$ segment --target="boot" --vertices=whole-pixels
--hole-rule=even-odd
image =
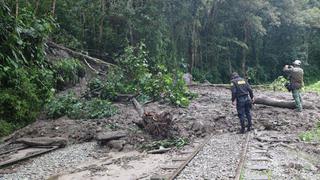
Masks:
[[[241,128],[239,132],[236,134],[244,134],[245,132],[245,128]]]

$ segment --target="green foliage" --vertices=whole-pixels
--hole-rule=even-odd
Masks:
[[[109,71],[105,79],[97,78],[92,79],[89,84],[87,93],[87,97],[98,97],[104,99],[114,100],[117,94],[139,94],[146,97],[154,99],[163,99],[167,100],[173,104],[178,106],[185,107],[189,105],[192,95],[189,91],[183,79],[183,74],[178,71],[175,73],[170,73],[164,65],[158,64],[154,67],[148,64],[148,54],[145,49],[145,45],[143,43],[136,48],[132,47],[126,48],[125,53],[116,60],[119,62],[119,68],[114,69]]]
[[[107,99],[112,100],[114,100],[116,97],[119,92],[120,94],[120,91],[117,91],[118,84],[119,83],[113,80],[112,76],[107,76],[109,77],[105,80],[99,79],[100,78],[95,78],[91,79],[88,85],[88,89],[86,95],[86,96],[88,99],[93,98],[99,98],[107,100]]]
[[[320,93],[320,81],[319,81],[315,83],[307,86],[305,88],[306,91],[311,91]]]
[[[117,109],[108,101],[99,99],[83,100],[76,98],[75,94],[71,93],[52,99],[46,106],[47,113],[49,118],[55,118],[53,119],[59,118],[63,116],[68,116],[69,118],[76,119],[99,119],[109,117],[114,115],[117,113]]]
[[[282,76],[279,76],[278,78],[273,81],[270,85],[270,86],[273,90],[280,91],[288,91],[285,86],[285,84],[289,82],[287,79]]]
[[[85,69],[84,67],[79,60],[75,59],[61,59],[61,60],[54,64],[54,68],[56,77],[57,78],[57,82],[56,86],[58,90],[62,90],[68,87],[71,87],[78,83],[79,83],[80,78],[83,78],[85,75]]]
[[[6,122],[8,121],[0,120],[0,121],[0,137],[9,135],[15,128],[16,130],[16,127],[11,123]],[[0,143],[1,145],[1,141]]]
[[[192,69],[192,73],[191,73],[195,81],[199,81],[200,83],[204,83],[206,79],[207,80],[208,80],[206,76],[206,72],[201,71],[197,68],[193,68],[195,69]]]
[[[184,147],[184,146],[189,144],[189,140],[186,138],[174,138],[172,139],[168,139],[157,141],[155,141],[151,143],[142,145],[141,149],[149,150],[153,150],[161,148],[159,147],[168,148],[173,147],[180,148]]]
[[[1,62],[0,67],[0,107],[1,131],[1,135],[5,135],[18,128],[25,125],[35,120],[47,98],[51,97],[53,93],[52,89],[54,80],[53,73],[50,69],[48,64],[45,60],[45,51],[44,42],[55,25],[52,18],[48,16],[37,18],[31,10],[27,8],[20,8],[18,17],[13,16],[7,2],[1,1],[0,6],[0,58]]]
[[[98,119],[110,117],[116,114],[117,114],[117,110],[110,102],[106,100],[96,99],[92,99],[88,101],[82,101],[79,103],[74,104],[70,113],[68,116],[71,118],[76,119]]]
[[[79,103],[79,100],[74,96],[76,95],[72,93],[68,93],[68,94],[58,97],[51,99],[46,106],[46,110],[49,118],[53,118],[54,119],[62,117],[62,116],[70,114],[70,113],[72,110],[74,105]]]

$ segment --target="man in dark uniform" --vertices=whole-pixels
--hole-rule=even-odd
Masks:
[[[239,73],[233,72],[231,78],[231,82],[232,88],[231,86],[232,96],[232,104],[234,105],[236,104],[239,119],[240,119],[241,128],[240,132],[242,135],[245,131],[245,117],[247,118],[248,122],[247,131],[251,130],[252,123],[252,119],[250,111],[254,100],[253,92],[250,86],[247,81],[246,81],[237,74]]]

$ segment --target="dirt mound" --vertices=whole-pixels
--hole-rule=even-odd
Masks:
[[[70,143],[76,143],[80,142],[89,141],[93,139],[97,130],[97,123],[93,122],[78,120],[73,120],[63,117],[56,120],[40,120],[22,129],[17,131],[10,136],[10,141],[15,141],[16,139],[23,138],[49,137],[62,137],[68,139]]]

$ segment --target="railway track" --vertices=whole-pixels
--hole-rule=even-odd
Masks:
[[[245,134],[242,138],[242,147],[238,157],[238,162],[236,170],[235,168],[234,176],[225,178],[229,179],[233,179],[238,180],[242,179],[251,180],[267,180],[271,179],[269,172],[271,167],[268,163],[272,160],[268,155],[268,143],[261,142],[255,138],[258,134],[252,132]],[[181,156],[177,158],[171,160],[171,162],[167,162],[168,165],[161,167],[167,175],[159,176],[155,176],[151,177],[151,180],[156,180],[163,179],[174,180],[182,173],[185,168],[203,149],[214,136],[212,135],[207,138],[201,142],[197,144],[196,148],[191,152],[181,152]]]
[[[1,152],[0,153],[0,168],[2,168],[15,164],[19,163],[19,162],[27,160],[43,154],[48,153],[59,148],[59,146],[39,146],[31,147],[24,145],[17,145],[17,146],[7,149]]]

